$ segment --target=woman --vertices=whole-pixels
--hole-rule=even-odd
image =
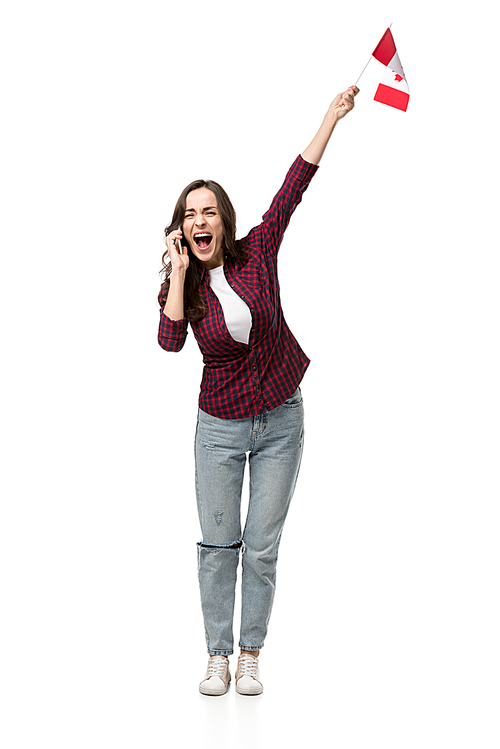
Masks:
[[[358,90],[354,85],[333,100],[319,130],[310,145],[298,156],[260,225],[238,242],[235,238],[236,214],[224,190],[216,182],[199,180],[188,185],[179,197],[170,226],[165,230],[167,249],[163,257],[165,277],[159,297],[161,311],[158,341],[166,351],[179,351],[184,344],[189,321],[204,358],[195,446],[197,503],[203,539],[198,545],[199,579],[207,646],[210,657],[206,676],[199,688],[204,695],[223,695],[230,681],[228,658],[233,652],[233,619],[237,565],[242,554],[242,606],[239,661],[236,676],[236,692],[247,695],[260,694],[263,689],[259,676],[257,659],[264,643],[274,596],[277,556],[280,537],[299,471],[303,442],[303,406],[299,385],[309,362],[285,322],[281,308],[277,270],[277,253],[291,216],[313,176],[338,121],[352,109]],[[250,491],[248,512],[243,533],[239,522],[242,481],[248,453],[250,476]]]

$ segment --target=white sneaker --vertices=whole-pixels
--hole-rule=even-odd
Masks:
[[[231,679],[229,668],[229,662],[227,658],[222,656],[210,656],[206,676],[199,686],[199,690],[202,694],[212,696],[220,696],[226,693]]]
[[[239,656],[238,662],[238,666],[235,678],[236,684],[236,693],[244,695],[257,695],[263,693],[263,686],[259,679],[258,659],[250,655],[246,654]]]

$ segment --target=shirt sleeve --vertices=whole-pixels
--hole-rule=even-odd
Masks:
[[[167,298],[161,292],[158,298],[161,308],[158,335],[158,343],[164,350],[172,352],[178,352],[183,348],[187,335],[187,318],[175,321],[170,319],[163,311],[164,306]]]
[[[288,172],[282,186],[274,198],[269,209],[263,216],[262,231],[268,249],[277,253],[281,244],[285,230],[296,207],[302,201],[302,196],[319,167],[306,161],[299,155],[294,162]]]

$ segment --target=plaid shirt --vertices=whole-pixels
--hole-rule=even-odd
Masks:
[[[283,185],[275,197],[261,224],[251,230],[243,242],[248,255],[247,263],[242,264],[229,255],[225,257],[224,272],[230,286],[247,303],[252,315],[252,327],[248,345],[234,340],[228,332],[220,303],[210,286],[210,274],[202,267],[200,289],[208,311],[202,320],[191,324],[194,335],[203,355],[204,367],[199,400],[200,409],[214,416],[225,419],[238,419],[251,417],[279,406],[295,392],[310,362],[286,324],[281,306],[277,267],[277,254],[292,214],[318,167],[307,162],[299,155],[289,170]],[[161,347],[168,351],[181,351],[187,334],[187,320],[172,321],[161,311],[158,340]],[[162,311],[166,300],[160,295],[159,300]]]

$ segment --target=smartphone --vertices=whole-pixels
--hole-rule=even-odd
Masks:
[[[177,240],[177,245],[176,243],[178,253],[182,255],[185,249],[182,243],[183,236],[181,238]],[[182,226],[179,226],[178,228],[181,232],[182,230]]]

